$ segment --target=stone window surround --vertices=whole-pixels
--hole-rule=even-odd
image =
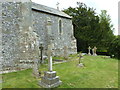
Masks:
[[[63,34],[63,23],[61,18],[59,18],[58,21],[58,34],[61,35]],[[60,31],[60,29],[61,29],[61,30]]]

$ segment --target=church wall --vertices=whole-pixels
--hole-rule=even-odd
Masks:
[[[32,58],[30,53],[30,49],[28,50],[26,49],[26,45],[29,45],[29,41],[30,41],[28,36],[29,34],[29,29],[31,26],[31,19],[30,14],[31,16],[30,10],[31,12],[31,5],[30,7],[31,3],[29,1],[21,2],[22,1],[18,2],[17,1],[15,2],[14,2],[10,1],[12,2],[5,1],[1,2],[0,6],[1,12],[1,16],[0,14],[1,20],[1,28],[2,26],[1,35],[1,45],[0,45],[2,50],[1,51],[2,56],[1,54],[0,58],[1,63],[0,61],[2,68],[3,69],[8,68],[13,69],[20,61],[21,60],[28,60]]]
[[[19,21],[21,20],[20,15],[21,17],[20,12],[20,2],[15,3],[11,2],[4,2],[1,4],[2,10],[2,17],[1,15],[2,19],[2,57],[1,55],[2,65],[3,67],[7,67],[14,66],[14,61],[18,56],[18,48],[17,50],[18,43],[19,39],[18,41],[19,31]]]
[[[47,35],[47,18],[50,18],[51,22],[51,28],[52,40],[52,44],[54,44],[54,46],[53,55],[58,56],[63,55],[64,49],[63,51],[64,46],[67,46],[68,48],[68,54],[71,54],[76,53],[76,44],[74,45],[72,45],[73,41],[72,39],[74,38],[73,35],[73,33],[72,20],[67,18],[62,17],[49,14],[34,10],[32,10],[33,28],[38,35],[39,35],[40,41],[41,42],[43,42],[44,50],[48,50],[47,49],[48,42],[50,38],[47,37],[48,33]],[[61,19],[61,32],[60,34],[59,26],[59,22]],[[71,48],[73,47],[74,49]]]
[[[40,59],[39,54],[40,54],[39,51],[40,51],[38,47],[41,42],[43,43],[44,51],[44,55],[47,55],[47,47],[51,38],[53,46],[53,55],[55,56],[59,56],[64,54],[64,49],[63,51],[64,46],[67,46],[68,48],[68,54],[75,53],[76,53],[76,44],[73,44],[74,39],[73,34],[72,23],[71,19],[70,19],[63,17],[58,16],[32,10],[31,7],[31,2],[28,1],[30,0],[26,0],[26,2],[22,1],[24,2],[19,1],[21,2],[8,2],[0,2],[0,18],[1,22],[0,27],[0,48],[2,49],[0,55],[0,65],[1,65],[3,69],[8,67],[12,67],[13,68],[20,65],[20,67],[23,67],[24,62],[27,62],[23,60],[26,60],[30,62],[33,62],[28,60],[31,60]],[[51,36],[49,39],[48,30],[47,22],[48,18],[52,19],[51,20],[51,26],[48,28],[51,28]],[[29,63],[27,63],[25,67],[29,67]],[[61,31],[58,29],[60,29],[59,26],[61,26]],[[59,24],[59,21],[61,21],[61,24]],[[0,69],[1,71],[1,67]]]

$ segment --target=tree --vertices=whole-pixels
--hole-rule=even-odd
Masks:
[[[99,33],[99,17],[97,14],[96,16],[95,9],[88,7],[83,3],[78,2],[77,5],[79,6],[75,8],[70,7],[67,9],[63,10],[63,11],[74,18],[72,18],[74,29],[74,35],[77,40],[77,45],[78,51],[81,51],[86,52],[89,45],[94,46],[99,45],[98,40],[100,36]]]
[[[114,30],[112,23],[111,25],[111,20],[109,15],[108,15],[106,10],[101,10],[101,14],[99,16],[99,21],[100,19],[99,23],[100,27],[99,29],[100,33],[100,37],[99,40],[101,44],[101,47],[104,48],[108,49],[109,47],[110,42],[114,39],[113,29]]]
[[[117,35],[113,41],[112,40],[109,46],[109,50],[108,48],[109,52],[110,55],[112,55],[110,56],[115,55],[113,56],[119,59],[120,59],[120,35],[118,35],[118,37]]]

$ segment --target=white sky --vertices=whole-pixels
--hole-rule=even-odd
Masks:
[[[115,30],[114,34],[117,35],[118,35],[118,1],[120,0],[32,0],[33,2],[48,6],[53,8],[57,8],[56,3],[57,5],[57,2],[61,3],[59,5],[60,10],[66,9],[71,6],[72,7],[76,7],[77,6],[76,2],[81,2],[85,3],[88,7],[94,7],[92,8],[96,9],[96,13],[99,14],[101,13],[101,10],[107,10],[107,12],[111,17],[112,23],[114,26]]]

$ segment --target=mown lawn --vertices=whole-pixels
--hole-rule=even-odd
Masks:
[[[61,81],[62,81],[62,85],[57,88],[118,88],[118,61],[117,59],[105,58],[102,56],[84,56],[82,60],[82,63],[84,63],[85,67],[81,67],[83,68],[77,66],[78,62],[78,58],[75,54],[73,57],[72,55],[71,61],[68,60],[69,62],[58,64],[54,64],[53,66],[53,70],[57,71],[57,75],[59,76]],[[4,80],[2,84],[3,88],[41,88],[38,84],[38,80],[41,80],[33,77],[31,68],[27,70],[25,70],[17,72],[5,74],[2,75],[3,79]],[[42,65],[40,71],[42,71],[42,73],[47,70],[47,65]]]

